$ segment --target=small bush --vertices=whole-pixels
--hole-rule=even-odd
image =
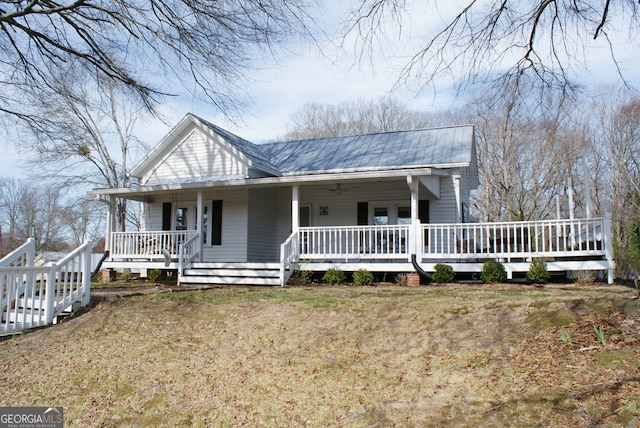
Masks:
[[[439,263],[435,265],[435,271],[433,275],[433,281],[436,283],[449,283],[453,282],[455,275],[453,269],[450,265]]]
[[[587,270],[580,270],[578,271],[573,271],[571,275],[573,280],[576,285],[589,285],[593,284],[596,280],[597,276],[595,271]]]
[[[121,272],[120,277],[122,281],[129,282],[132,278],[132,272],[128,269]]]
[[[395,284],[399,286],[407,286],[408,282],[407,274],[401,273],[395,276]]]
[[[365,269],[359,269],[353,273],[353,278],[354,284],[359,285],[369,285],[373,284],[374,278],[373,274],[369,271]]]
[[[333,285],[341,284],[346,281],[346,276],[342,270],[338,269],[332,268],[327,270],[322,279],[326,283]]]
[[[538,259],[534,259],[531,263],[528,271],[526,275],[528,280],[535,284],[545,284],[549,281],[550,275],[547,269],[547,264],[543,261]]]
[[[481,280],[485,283],[498,283],[506,281],[506,272],[503,264],[497,261],[488,261],[483,264],[482,272],[480,276]]]
[[[162,271],[159,269],[150,269],[147,275],[148,279],[152,282],[156,282],[160,279],[162,275]]]

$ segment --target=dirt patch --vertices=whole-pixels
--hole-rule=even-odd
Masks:
[[[402,426],[623,426],[640,421],[640,317],[619,311],[612,301],[632,300],[633,292],[623,287],[578,287],[462,286],[408,288],[383,286],[357,287],[228,288],[143,295],[99,303],[89,312],[59,325],[0,342],[0,377],[4,390],[0,406],[64,406],[67,426]]]

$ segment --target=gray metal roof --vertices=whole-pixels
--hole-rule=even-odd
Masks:
[[[262,146],[257,145],[246,140],[230,132],[207,121],[197,116],[193,115],[200,122],[211,129],[217,134],[224,138],[227,142],[235,146],[239,150],[248,158],[250,159],[255,167],[264,171],[272,172],[276,172],[278,171],[269,160],[269,158],[261,149]]]
[[[353,171],[369,169],[420,166],[446,166],[454,164],[470,165],[473,151],[473,125],[382,133],[281,142],[263,144],[259,146],[272,165],[284,174],[293,174],[334,171]]]

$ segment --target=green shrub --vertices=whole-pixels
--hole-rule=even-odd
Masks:
[[[346,282],[346,276],[342,270],[334,268],[330,268],[332,269],[327,270],[322,279],[326,283],[333,285],[341,284]]]
[[[506,272],[503,264],[497,261],[488,261],[483,264],[482,271],[480,277],[483,282],[488,283],[498,283],[506,281]]]
[[[157,282],[160,278],[162,275],[162,271],[159,269],[150,269],[147,275],[148,279],[152,282]]]
[[[120,274],[121,281],[122,280],[128,283],[132,278],[132,273],[130,270],[126,269]]]
[[[374,279],[374,278],[373,274],[369,271],[365,269],[359,269],[353,273],[353,278],[354,284],[359,285],[369,285],[373,283]]]
[[[435,271],[433,275],[433,281],[436,283],[449,283],[453,282],[455,275],[453,269],[450,265],[439,263],[435,265]]]
[[[545,284],[550,280],[550,275],[547,269],[547,263],[541,260],[533,259],[531,263],[528,271],[526,275],[528,280],[535,284]]]

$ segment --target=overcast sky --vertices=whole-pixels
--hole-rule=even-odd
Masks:
[[[253,73],[254,80],[248,89],[253,98],[253,107],[242,115],[242,123],[231,123],[222,115],[202,104],[194,101],[187,95],[171,98],[158,107],[168,124],[153,121],[140,127],[139,138],[152,147],[187,113],[191,112],[251,141],[259,143],[277,138],[286,132],[290,115],[307,103],[334,104],[357,99],[375,99],[387,95],[398,77],[398,73],[410,53],[414,53],[421,37],[433,32],[454,9],[435,10],[418,1],[420,9],[413,11],[410,20],[404,22],[402,37],[392,37],[385,49],[361,63],[355,60],[357,55],[352,51],[339,51],[327,46],[323,55],[309,45],[291,47],[292,51],[281,57],[279,64]],[[415,87],[403,88],[393,94],[397,99],[410,107],[429,111],[446,109],[465,100],[455,97],[450,80],[444,79],[436,84],[438,90],[418,94]],[[590,50],[589,71],[581,75],[584,82],[590,84],[615,82],[617,77],[607,49],[603,46]],[[13,145],[5,145],[10,151],[0,158],[0,176],[21,176],[16,167],[22,155]],[[325,24],[337,31],[345,13],[344,1],[332,0],[326,3]],[[625,49],[623,43],[616,52],[627,77],[635,79],[638,55],[631,48]]]

